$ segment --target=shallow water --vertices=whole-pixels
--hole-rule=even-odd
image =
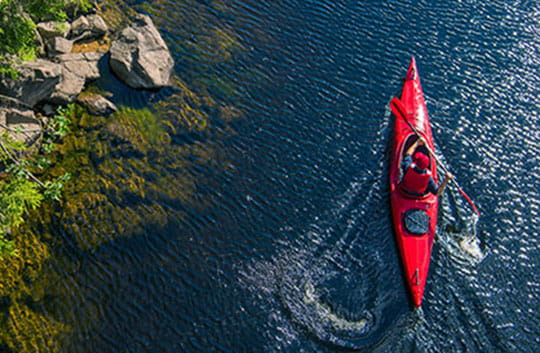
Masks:
[[[131,108],[106,119],[81,118],[75,136],[66,141],[56,167],[77,170],[62,206],[45,211],[26,231],[43,235],[51,254],[28,291],[41,299],[28,307],[49,323],[33,334],[53,337],[54,343],[35,340],[42,351],[87,352],[332,352],[344,349],[375,352],[536,352],[539,345],[538,280],[539,141],[538,125],[540,7],[534,1],[399,1],[133,1],[126,4],[152,15],[176,58],[174,87],[153,93],[129,91],[112,78],[98,83],[116,103]],[[387,107],[413,54],[417,60],[439,154],[483,214],[477,223],[456,189],[447,192],[441,203],[439,226],[422,311],[411,312],[391,227],[387,181],[392,120]]]

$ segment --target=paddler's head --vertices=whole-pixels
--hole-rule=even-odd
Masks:
[[[416,165],[419,169],[424,170],[428,168],[429,164],[429,158],[427,155],[420,151],[416,151],[413,156],[413,160]]]

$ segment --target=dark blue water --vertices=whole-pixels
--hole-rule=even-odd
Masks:
[[[94,134],[112,153],[101,156],[95,150],[89,167],[97,172],[101,202],[70,212],[50,225],[64,240],[55,244],[50,270],[55,271],[64,290],[48,313],[69,328],[61,339],[63,352],[338,352],[352,350],[370,352],[537,352],[540,345],[539,286],[539,142],[539,3],[532,1],[168,1],[135,1],[132,5],[152,15],[177,60],[175,87],[153,95],[127,91],[115,101],[133,106],[148,104],[171,126],[168,141],[155,150],[129,149],[108,134]],[[387,182],[392,119],[386,106],[399,89],[411,55],[417,60],[439,154],[483,213],[478,223],[456,189],[447,191],[441,203],[439,226],[422,311],[411,312],[391,225]],[[134,192],[117,186],[139,175]],[[76,224],[90,219],[91,225]]]

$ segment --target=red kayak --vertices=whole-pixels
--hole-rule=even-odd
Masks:
[[[395,232],[406,279],[415,307],[419,307],[421,305],[430,263],[430,259],[436,228],[438,208],[438,197],[430,193],[423,195],[412,195],[399,186],[402,177],[401,164],[405,151],[417,140],[417,135],[407,122],[408,121],[426,141],[428,146],[434,151],[433,138],[419,76],[414,58],[412,57],[406,76],[401,94],[399,110],[394,101],[391,103],[395,118],[390,176],[390,188],[392,215]],[[437,172],[436,161],[431,154],[426,153],[429,157],[429,168],[437,184]]]

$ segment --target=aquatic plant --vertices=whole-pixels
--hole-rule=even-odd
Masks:
[[[235,133],[228,123],[243,116],[243,112],[230,101],[224,102],[213,94],[218,90],[208,90],[204,82],[191,77],[186,79],[173,76],[173,86],[165,97],[145,107],[122,107],[108,117],[92,116],[79,106],[72,107],[68,114],[71,118],[70,133],[52,145],[52,152],[46,156],[48,167],[40,171],[39,177],[45,180],[55,180],[70,172],[74,182],[63,183],[63,197],[56,203],[42,203],[39,208],[28,213],[25,222],[12,231],[9,239],[18,253],[0,260],[0,308],[5,315],[0,315],[0,351],[54,352],[64,349],[84,331],[85,335],[100,328],[104,319],[104,303],[89,299],[97,288],[86,286],[85,271],[79,271],[86,258],[92,258],[95,252],[124,238],[148,237],[148,229],[158,230],[166,226],[172,220],[188,219],[188,209],[203,209],[211,203],[197,190],[210,182],[199,175],[202,168],[218,173],[228,171],[227,154],[218,148],[216,142]],[[108,24],[122,25],[132,9],[121,1],[107,1],[107,12],[104,16]],[[201,47],[214,42],[218,52],[228,39],[212,39],[211,36],[221,35],[222,31],[200,28],[207,33]],[[225,82],[216,75],[205,74],[209,82],[220,82],[226,95],[235,91],[234,82]],[[210,14],[194,2],[189,18],[196,23]],[[232,55],[235,45],[226,44],[228,52]],[[77,256],[66,256],[63,251],[75,252]],[[226,29],[229,38],[235,38],[230,29]],[[209,62],[217,58],[217,54],[211,56]],[[227,54],[227,61],[234,56]]]

